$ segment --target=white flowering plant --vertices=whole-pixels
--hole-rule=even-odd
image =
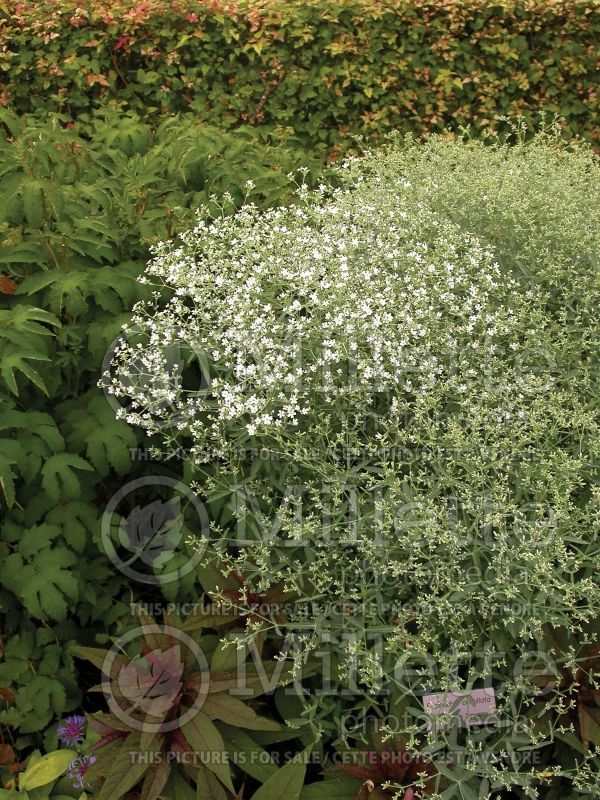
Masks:
[[[487,797],[509,785],[530,798],[546,791],[599,792],[594,746],[600,746],[600,703],[577,725],[567,714],[579,702],[570,682],[544,683],[541,702],[539,675],[571,673],[600,636],[598,565],[600,431],[598,349],[600,189],[597,157],[584,146],[563,144],[555,127],[529,138],[518,124],[512,142],[433,139],[422,142],[399,138],[331,169],[316,192],[299,185],[294,204],[264,212],[249,204],[212,222],[200,212],[196,226],[175,241],[158,244],[144,279],[155,285],[154,300],[139,306],[108,378],[111,391],[129,402],[120,415],[170,446],[182,447],[197,476],[197,489],[216,510],[211,543],[225,570],[245,574],[259,593],[281,584],[299,600],[286,610],[290,633],[305,652],[330,649],[338,689],[353,684],[360,703],[381,717],[391,708],[403,709],[402,733],[415,753],[454,753],[454,770],[440,767],[435,797]],[[495,723],[458,731],[427,723],[419,699],[426,691],[460,691],[483,683],[496,692]],[[319,716],[319,700],[305,699],[306,713],[318,731],[335,734]],[[515,751],[540,753],[542,767],[514,766]],[[407,680],[407,659],[425,659]]]

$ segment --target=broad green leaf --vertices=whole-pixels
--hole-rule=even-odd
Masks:
[[[259,782],[263,783],[277,771],[277,766],[264,749],[254,741],[250,735],[239,729],[225,724],[219,724],[227,749],[235,754],[234,762],[247,774]]]
[[[218,672],[231,670],[235,670],[239,659],[241,664],[245,659],[238,650],[236,642],[229,639],[222,639],[214,652],[210,664],[213,671]]]
[[[140,800],[158,800],[164,788],[170,773],[171,767],[166,758],[161,758],[159,762],[150,766],[145,776],[140,793]],[[142,750],[145,749],[142,743]],[[158,748],[152,748],[156,751]]]
[[[578,707],[581,732],[581,736],[584,748],[587,752],[591,743],[600,749],[600,709],[593,708],[582,704]]]
[[[102,670],[106,660],[109,651],[101,648],[96,648],[72,644],[69,649],[69,653],[80,659],[87,660],[99,669]],[[126,664],[128,659],[121,655],[115,655],[113,663],[117,668]],[[123,730],[127,730],[126,726]],[[112,724],[112,716],[111,721]]]
[[[172,770],[169,779],[161,796],[161,800],[170,800],[170,798],[177,798],[177,800],[196,800],[196,795],[194,790],[178,770]]]
[[[70,765],[77,757],[77,752],[68,750],[61,750],[43,756],[24,771],[20,777],[19,783],[20,789],[34,789],[47,784],[61,776],[67,770]]]

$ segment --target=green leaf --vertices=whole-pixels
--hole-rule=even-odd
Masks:
[[[76,645],[71,645],[69,652],[76,657],[90,662],[99,669],[102,670],[105,661],[109,651],[104,649],[88,647],[75,644]]]
[[[43,272],[25,277],[20,283],[16,291],[16,295],[31,295],[45,288],[60,279],[60,273],[54,272]]]
[[[253,730],[272,731],[279,731],[281,726],[277,722],[258,716],[254,710],[240,700],[224,693],[217,693],[207,695],[203,705],[203,713],[207,714],[211,719],[218,719],[237,727]]]
[[[20,788],[28,790],[43,786],[63,775],[70,765],[77,757],[77,752],[68,750],[61,750],[46,755],[42,757],[25,770],[20,777],[19,784]]]
[[[590,742],[600,749],[600,709],[593,708],[582,704],[579,707],[579,718],[581,730],[581,736],[585,752],[589,749]]]
[[[110,769],[97,795],[95,800],[118,800],[130,791],[141,779],[150,766],[150,760],[141,759],[132,759],[132,754],[140,752],[140,734],[136,732],[129,735],[124,741],[112,764]]]
[[[213,654],[210,664],[211,670],[217,672],[235,670],[237,666],[240,655],[237,646],[236,642],[228,638],[220,641]]]
[[[299,800],[304,781],[306,770],[306,765],[299,763],[289,763],[277,770],[252,796],[252,800]]]
[[[48,395],[48,390],[41,376],[29,365],[25,360],[46,361],[50,360],[47,356],[37,351],[13,345],[6,345],[1,352],[0,373],[7,387],[14,395],[19,396],[19,392],[15,376],[15,372],[19,372],[27,378],[39,388],[44,394]]]
[[[224,740],[229,750],[237,754],[235,761],[239,768],[256,780],[262,783],[277,772],[277,767],[265,750],[252,739],[250,735],[239,729],[222,723],[220,727],[222,731]]]
[[[131,451],[137,444],[135,433],[126,424],[119,420],[113,420],[110,424],[98,428],[89,435],[87,442],[86,455],[95,468],[104,476],[108,474],[112,467],[120,475],[126,474],[131,468]]]
[[[165,800],[168,798],[177,798],[177,800],[195,800],[196,796],[195,792],[179,771],[173,770],[166,785],[161,798]]]
[[[19,441],[8,439],[2,439],[0,442],[0,486],[4,495],[9,508],[13,506],[15,501],[15,478],[17,474],[13,467],[15,465],[21,463],[25,460],[25,454],[24,449]]]
[[[44,205],[42,185],[38,180],[32,180],[24,183],[22,187],[21,194],[25,216],[28,223],[31,227],[40,228],[42,225],[44,217]]]
[[[60,529],[47,523],[27,529],[25,529],[19,541],[19,552],[26,558],[33,556],[45,547],[60,535]]]
[[[144,781],[140,793],[140,800],[158,800],[164,788],[169,776],[171,770],[171,766],[166,759],[162,758],[159,762],[150,766],[144,778]]]
[[[0,430],[13,429],[25,432],[31,432],[41,439],[51,451],[60,452],[64,449],[64,441],[53,419],[49,414],[33,411],[27,411],[23,412],[15,410],[11,410],[0,414]]]
[[[229,767],[225,760],[226,749],[220,732],[207,716],[202,712],[198,712],[193,718],[182,726],[181,731],[184,737],[192,749],[207,755],[206,767],[217,776],[220,780],[230,791],[234,791]]]
[[[221,560],[218,554],[208,552],[199,564],[197,568],[197,576],[204,591],[210,594],[216,594],[219,589],[236,589],[240,587],[232,575],[225,575],[220,567]]]
[[[28,683],[17,691],[15,703],[15,708],[19,713],[18,725],[21,734],[37,733],[51,722],[53,717],[61,716],[66,707],[66,690],[60,680],[47,675],[37,674]]]
[[[52,500],[57,502],[60,498],[73,499],[77,497],[80,491],[79,479],[73,470],[93,471],[93,467],[84,459],[71,453],[60,453],[49,458],[42,468],[42,486]]]
[[[78,553],[82,552],[87,542],[91,540],[99,529],[99,521],[96,515],[97,510],[91,505],[78,501],[62,504],[58,507],[51,509],[46,516],[45,521],[59,528],[64,539],[70,547]]]
[[[229,795],[216,777],[204,764],[200,763],[196,779],[196,793],[195,800],[228,800]]]
[[[77,562],[77,558],[73,552],[64,547],[56,548],[43,547],[29,563],[25,563],[20,553],[11,553],[0,566],[0,578],[8,589],[16,594],[30,614],[42,620],[52,619],[59,621],[65,620],[69,607],[79,598],[79,586],[77,577],[70,568]]]
[[[357,779],[347,778],[318,781],[302,788],[300,795],[300,800],[355,800],[360,784]]]
[[[25,332],[48,336],[53,335],[53,332],[44,327],[41,323],[60,328],[61,326],[60,320],[53,314],[43,309],[23,304],[24,305],[18,305],[9,310],[0,312],[0,326],[5,329],[9,326],[21,333]]]

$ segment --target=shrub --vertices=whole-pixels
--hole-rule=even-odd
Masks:
[[[0,604],[5,615],[0,670],[0,724],[10,730],[3,740],[25,750],[47,731],[46,748],[55,746],[54,719],[79,707],[90,676],[76,667],[67,644],[100,642],[128,619],[131,593],[124,576],[109,561],[100,541],[100,521],[109,498],[127,482],[144,475],[180,475],[181,463],[155,464],[135,457],[142,437],[118,420],[97,384],[105,354],[144,289],[134,279],[143,269],[150,243],[193,224],[196,204],[210,201],[211,193],[229,191],[233,208],[249,193],[261,204],[284,201],[292,192],[287,174],[301,163],[319,169],[310,155],[284,143],[259,144],[252,132],[222,133],[189,120],[171,119],[154,131],[137,117],[113,114],[88,119],[87,138],[63,127],[64,119],[44,121],[17,116],[1,111],[0,191],[3,199],[0,214],[0,511],[3,520],[0,541]],[[195,571],[170,590],[169,599],[199,596]],[[243,185],[252,178],[252,191]],[[153,600],[161,602],[159,587]]]
[[[599,0],[510,0],[500,3],[484,0],[433,2],[426,0],[348,0],[312,0],[308,3],[199,1],[191,0],[105,3],[69,0],[10,3],[0,33],[0,68],[5,78],[1,101],[18,111],[41,110],[61,111],[74,117],[98,106],[134,110],[148,117],[191,109],[204,122],[227,129],[245,125],[291,129],[306,143],[339,150],[353,133],[362,132],[375,137],[394,129],[410,132],[440,131],[468,124],[481,130],[498,124],[502,115],[535,115],[540,108],[561,113],[571,134],[597,138],[598,100],[596,74],[596,40],[600,31]]]
[[[555,130],[539,132],[530,144],[517,126],[514,146],[499,142],[395,139],[386,149],[348,160],[332,172],[336,185],[299,189],[298,204],[265,212],[248,203],[234,215],[199,222],[175,241],[158,244],[143,280],[172,293],[169,300],[138,304],[131,333],[141,337],[123,348],[112,388],[133,402],[122,418],[180,446],[202,475],[201,490],[222,499],[231,520],[212,532],[225,571],[235,569],[253,577],[262,592],[279,583],[302,599],[291,614],[307,650],[320,648],[325,634],[330,648],[346,653],[338,675],[342,685],[358,681],[381,708],[380,692],[391,689],[404,713],[410,748],[431,754],[453,798],[465,781],[484,797],[492,785],[534,786],[540,776],[506,762],[502,753],[521,747],[538,750],[551,775],[570,774],[577,788],[598,787],[588,746],[600,742],[595,709],[581,712],[585,733],[561,751],[565,706],[573,700],[572,683],[557,682],[531,713],[537,678],[552,659],[570,671],[599,638],[596,530],[598,522],[598,352],[595,343],[600,291],[598,264],[600,189],[597,158],[586,147],[562,145]],[[416,698],[426,690],[456,691],[488,676],[499,700],[497,724],[453,735],[440,726],[426,731]],[[175,344],[189,353],[190,367],[183,381],[170,370],[162,349]],[[426,656],[435,671],[421,669],[407,684],[405,658]],[[452,754],[454,773],[434,758],[447,750]],[[321,603],[321,613],[305,610],[310,602]],[[481,747],[493,755],[478,760]],[[349,608],[338,612],[340,597]]]

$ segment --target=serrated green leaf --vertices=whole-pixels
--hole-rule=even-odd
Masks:
[[[43,272],[37,274],[26,276],[20,283],[16,291],[15,295],[31,295],[51,285],[58,280],[60,280],[60,274],[55,272]]]
[[[25,563],[20,553],[13,553],[6,558],[0,567],[0,577],[7,588],[19,597],[30,614],[39,619],[52,619],[59,621],[65,619],[69,605],[78,600],[79,592],[77,577],[70,569],[77,561],[75,554],[66,548],[51,548],[45,547],[38,552],[30,563]]]
[[[14,395],[19,396],[19,392],[15,374],[15,372],[19,372],[27,378],[39,388],[44,394],[48,395],[48,390],[42,378],[31,366],[26,363],[26,360],[49,361],[47,356],[39,352],[23,348],[18,348],[14,345],[5,345],[0,355],[0,373],[6,385]]]
[[[28,223],[31,227],[40,228],[42,225],[44,217],[44,206],[43,191],[41,182],[36,180],[30,180],[23,183],[21,191],[21,194],[25,216]]]
[[[72,453],[62,453],[51,456],[42,467],[42,486],[52,500],[57,501],[61,498],[70,499],[76,498],[80,490],[80,484],[74,470],[93,471],[93,467],[84,459]]]
[[[60,528],[47,524],[43,524],[24,530],[19,541],[19,552],[25,557],[31,557],[47,546],[60,535]]]
[[[46,516],[45,521],[59,528],[62,536],[72,549],[79,553],[83,551],[87,542],[92,539],[99,529],[99,522],[95,507],[79,501],[71,501],[51,510]]]
[[[65,688],[61,681],[51,676],[37,674],[26,685],[18,689],[15,702],[15,706],[20,715],[18,722],[21,733],[37,733],[48,725],[53,718],[61,715],[65,709],[67,700]]]

